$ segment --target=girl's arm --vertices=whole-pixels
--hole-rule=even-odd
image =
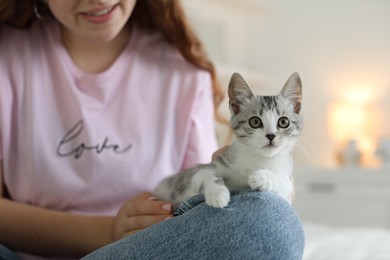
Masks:
[[[66,256],[81,257],[97,249],[114,241],[135,233],[147,227],[165,220],[172,217],[172,204],[162,201],[158,201],[149,193],[145,192],[123,204],[122,208],[118,212],[117,216],[110,217],[83,216],[41,208],[20,203],[4,198],[2,163],[0,162],[0,210],[1,214],[0,223],[0,243],[13,250],[44,256]]]
[[[16,251],[21,251],[32,254],[43,255],[76,256],[82,256],[113,241],[112,227],[113,223],[113,218],[109,217],[94,217],[77,215],[40,208],[20,203],[4,198],[2,162],[0,160],[0,210],[1,214],[0,223],[0,243]]]

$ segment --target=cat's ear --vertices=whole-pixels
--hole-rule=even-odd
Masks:
[[[253,91],[250,87],[249,85],[239,73],[233,73],[230,80],[228,88],[229,104],[230,109],[232,113],[237,114],[241,111],[241,107],[247,100],[252,99],[255,95]]]
[[[287,99],[293,104],[295,113],[299,114],[301,110],[302,92],[302,83],[299,74],[295,72],[289,78],[285,84],[279,95],[280,95]]]

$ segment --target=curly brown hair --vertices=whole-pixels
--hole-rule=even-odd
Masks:
[[[141,28],[153,31],[157,31],[161,33],[167,41],[177,47],[186,60],[200,68],[208,71],[211,75],[212,80],[215,114],[218,121],[226,123],[226,119],[221,116],[218,112],[218,107],[224,97],[224,93],[218,80],[215,67],[208,57],[203,45],[192,29],[189,25],[184,11],[181,4],[180,0],[137,0],[132,14],[129,20],[129,25],[135,24]],[[26,0],[22,1],[16,0],[0,0],[0,25],[6,25],[15,27],[21,29],[28,29],[36,19],[34,8],[37,7],[41,15],[51,15],[49,9],[43,1],[39,0]]]

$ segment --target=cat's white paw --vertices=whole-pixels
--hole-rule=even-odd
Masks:
[[[230,200],[230,193],[226,186],[220,185],[212,185],[206,188],[205,189],[205,199],[207,204],[213,207],[218,208],[223,208],[227,206]]]
[[[248,184],[251,189],[256,190],[264,191],[268,191],[273,189],[272,181],[272,177],[273,173],[271,171],[264,169],[263,169],[255,171],[248,176]]]

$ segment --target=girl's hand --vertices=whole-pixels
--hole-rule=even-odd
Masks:
[[[158,201],[151,193],[145,192],[140,194],[136,197],[125,203],[119,211],[113,222],[113,233],[114,241],[118,240],[122,238],[135,233],[143,229],[152,225],[173,217],[172,212],[172,206],[170,203],[162,201]]]

